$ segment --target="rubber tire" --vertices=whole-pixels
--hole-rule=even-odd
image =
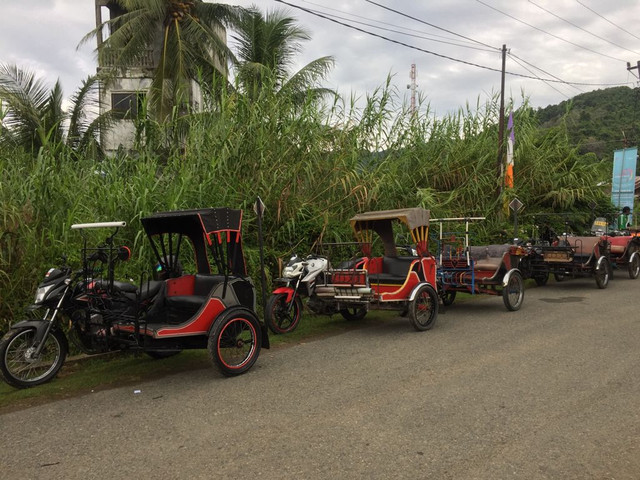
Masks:
[[[442,298],[442,302],[444,306],[449,306],[453,304],[455,300],[457,292],[455,290],[451,291],[445,292]]]
[[[38,377],[34,380],[25,380],[15,376],[7,365],[6,358],[7,352],[14,342],[25,335],[32,333],[31,342],[36,331],[34,328],[25,328],[12,331],[5,336],[0,343],[0,370],[6,382],[14,387],[23,388],[31,387],[45,383],[49,381],[55,377],[64,363],[68,352],[68,343],[63,332],[57,329],[52,329],[45,341],[48,342],[53,338],[56,357],[54,362],[44,375]]]
[[[597,264],[594,271],[594,275],[598,289],[603,289],[607,287],[611,277],[611,273],[612,269],[608,259],[604,258],[602,262],[599,266]]]
[[[283,322],[286,318],[281,309],[286,307],[286,293],[277,294],[271,295],[266,306],[265,321],[269,329],[275,334],[282,334],[294,331],[297,327],[301,319],[302,311],[302,301],[298,295],[293,298],[293,304],[291,312],[292,320],[282,328]]]
[[[548,283],[549,277],[549,273],[546,273],[546,274],[535,276],[533,278],[536,284],[536,285],[541,287],[546,285]]]
[[[431,329],[435,324],[437,319],[439,303],[436,291],[429,285],[422,285],[416,293],[414,300],[409,303],[409,318],[412,325],[417,331],[425,331]],[[426,314],[419,308],[426,305],[427,309]]]
[[[640,274],[640,254],[634,252],[631,256],[630,260],[628,264],[628,274],[631,279],[637,279]]]
[[[506,308],[510,311],[516,311],[520,309],[522,305],[524,297],[524,281],[520,272],[515,271],[511,275],[507,284],[502,290],[503,300]],[[512,294],[516,294],[517,298],[515,301],[511,298]]]
[[[159,360],[171,357],[181,353],[182,350],[168,351],[170,350],[150,351],[152,350],[148,351],[143,352],[150,357],[156,360]]]
[[[355,307],[353,308],[345,308],[340,310],[340,313],[345,320],[350,321],[357,321],[361,320],[366,316],[368,312],[366,307]]]
[[[255,314],[249,310],[236,308],[223,312],[214,322],[209,335],[208,346],[209,358],[222,374],[230,377],[245,373],[254,365],[260,353],[262,342],[262,329]],[[237,362],[232,363],[225,359],[221,349],[225,348],[225,340],[229,342],[235,336],[233,343],[228,345],[235,344],[237,349],[251,343],[250,350]],[[238,339],[238,332],[230,332],[234,328],[242,328],[241,333],[248,332],[249,339],[242,340]],[[226,348],[234,348],[227,346]]]
[[[560,282],[564,281],[566,277],[565,274],[555,273],[554,274],[554,278],[556,282]]]

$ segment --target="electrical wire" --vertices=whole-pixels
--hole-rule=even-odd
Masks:
[[[584,94],[584,90],[582,90],[576,86],[544,70],[517,56],[509,51],[508,53],[510,58],[519,60],[524,63],[533,68],[551,77],[556,79],[565,84],[572,87],[578,91]],[[546,81],[545,80],[541,78],[542,81]]]
[[[364,0],[367,2],[389,11],[390,11],[405,17],[432,27],[446,32],[484,46],[492,49],[500,52],[500,48],[489,45],[476,40],[465,36],[437,26],[422,20],[399,11],[385,6],[375,2],[371,0]]]
[[[564,42],[579,48],[604,57],[618,61],[626,63],[626,61],[606,54],[601,53],[589,48],[575,43],[565,39],[559,36],[544,30],[540,28],[530,24],[516,17],[494,7],[486,3],[481,0],[475,0],[479,3],[501,14],[510,18],[531,28],[546,34]]]
[[[335,19],[328,16],[291,3],[284,0],[273,0],[279,3],[292,7],[329,21],[374,37],[431,55],[467,65],[490,71],[502,73],[503,70],[456,58],[427,50],[396,40],[384,36],[352,25]],[[623,86],[627,83],[598,83],[576,82],[571,82],[550,78],[543,81],[554,83],[560,83],[577,86],[598,86],[602,87],[611,86]],[[531,75],[527,75],[506,71],[504,72],[507,75],[541,81],[543,79],[539,77]]]
[[[635,38],[640,40],[640,37],[625,29],[616,24],[602,15],[578,0],[576,0],[576,2],[599,17],[606,21],[615,27],[632,36]]]
[[[330,14],[316,10],[309,10],[309,13],[318,14],[323,14],[332,19],[338,19],[351,22],[352,23],[366,26],[380,30],[419,39],[470,49],[487,52],[492,52],[496,51],[492,49],[482,48],[457,42],[443,40],[432,38],[430,38],[431,34],[427,34],[423,31],[421,35],[408,33],[406,31],[396,30],[384,27],[381,27],[373,24],[351,19],[338,15]],[[438,36],[440,38],[446,38],[448,37]],[[366,18],[364,17],[358,16],[358,18]],[[307,4],[312,2],[303,2]]]
[[[516,58],[518,57],[512,56],[510,54],[510,58],[516,63],[533,75],[537,77],[546,84],[546,85],[554,90],[566,98],[569,99],[570,97],[560,90],[551,84],[549,83],[544,79],[539,77],[530,69],[522,63],[520,63],[519,59]]]
[[[306,0],[299,0],[300,2],[322,8],[325,10],[333,11],[351,17],[358,18],[370,22],[374,22],[378,24],[396,28],[396,29],[403,30],[419,34],[430,35],[428,36],[447,40],[453,40],[451,36],[438,35],[433,33],[427,33],[423,31],[396,25],[391,23],[373,19],[364,16],[346,12],[341,10],[329,7]],[[476,45],[478,42],[474,40],[466,42],[472,45]],[[495,47],[491,47],[490,51],[494,51]],[[337,16],[339,18],[347,19],[343,17]],[[459,45],[460,46],[465,46],[461,43]],[[460,40],[455,41],[461,42]]]
[[[564,18],[563,18],[549,10],[537,4],[533,1],[529,0],[529,3],[549,14],[588,34],[591,35],[612,45],[640,56],[640,53],[636,52],[625,47],[610,41],[605,38],[593,33],[586,29]]]

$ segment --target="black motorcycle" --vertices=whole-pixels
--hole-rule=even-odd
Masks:
[[[111,228],[115,230],[98,247],[88,247],[86,235],[82,252],[82,268],[74,272],[64,259],[60,267],[50,269],[37,289],[34,303],[29,308],[34,317],[14,324],[0,342],[0,370],[6,382],[17,387],[35,386],[51,380],[61,368],[69,351],[68,337],[83,352],[90,354],[119,350],[139,350],[154,358],[167,358],[185,349],[206,348],[212,361],[225,376],[239,375],[250,369],[257,359],[261,348],[269,348],[267,328],[255,314],[256,298],[254,286],[246,272],[240,232],[242,212],[224,207],[159,213],[141,220],[158,263],[153,275],[143,272],[138,284],[115,280],[116,265],[130,257],[129,248],[115,245],[114,236],[126,222],[108,222],[72,225],[72,229]],[[184,274],[179,261],[180,257],[195,259],[194,274]]]

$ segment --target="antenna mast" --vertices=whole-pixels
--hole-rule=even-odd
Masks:
[[[416,103],[416,63],[411,64],[410,77],[410,84],[406,86],[411,92],[411,97],[410,110],[411,114],[415,113]]]

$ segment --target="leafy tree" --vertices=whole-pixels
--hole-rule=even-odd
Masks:
[[[219,70],[225,59],[233,57],[220,33],[235,23],[242,8],[219,3],[208,3],[201,0],[113,0],[125,13],[106,21],[82,40],[87,41],[99,34],[103,28],[109,28],[111,34],[97,51],[102,65],[109,59],[116,68],[110,71],[104,70],[107,82],[118,71],[122,72],[132,65],[138,65],[140,56],[147,50],[158,49],[160,53],[149,93],[150,110],[158,120],[165,120],[175,106],[181,107],[188,104],[192,81],[198,81],[226,73]]]
[[[319,86],[319,82],[328,74],[334,63],[333,57],[325,56],[312,61],[293,74],[290,71],[296,56],[301,50],[301,42],[311,39],[308,32],[295,24],[295,19],[287,16],[281,9],[263,14],[254,7],[244,13],[233,37],[237,44],[236,78],[240,91],[255,100],[263,90],[283,96],[288,96],[299,105],[310,94],[316,97],[333,93],[333,91]]]
[[[4,144],[11,144],[36,154],[43,148],[47,148],[57,155],[64,147],[79,154],[99,147],[96,140],[98,130],[109,121],[107,116],[97,116],[91,111],[95,103],[95,91],[97,83],[96,77],[88,77],[71,99],[71,110],[65,111],[63,107],[63,93],[59,80],[51,89],[32,72],[21,69],[15,65],[0,64],[0,99],[3,105],[4,115],[1,121],[0,141]]]

